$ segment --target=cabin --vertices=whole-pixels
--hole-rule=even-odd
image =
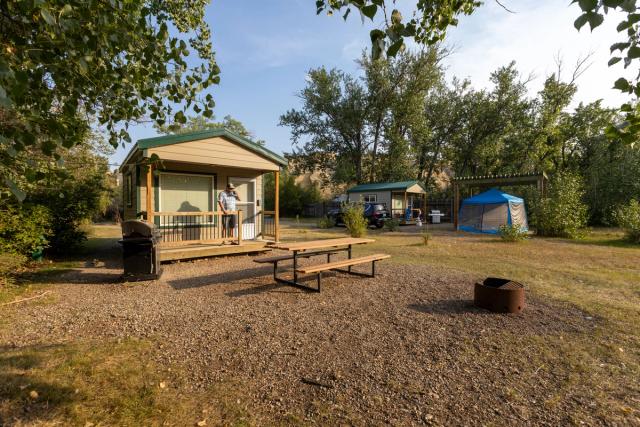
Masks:
[[[361,184],[347,190],[348,202],[376,202],[385,204],[389,212],[392,217],[399,220],[402,225],[414,224],[419,215],[423,214],[423,220],[427,205],[427,193],[425,187],[417,180],[408,181],[379,183]]]
[[[159,231],[160,261],[166,261],[238,253],[258,252],[270,242],[279,240],[279,205],[278,194],[279,172],[287,163],[285,158],[250,140],[225,129],[208,129],[202,131],[143,139],[136,142],[119,169],[123,177],[124,219],[141,219],[153,222]],[[231,230],[218,205],[218,197],[228,184],[233,184],[240,200],[235,211],[226,213],[234,217],[235,227]],[[274,194],[265,195],[265,181],[270,173],[273,179],[271,189]],[[264,204],[265,196],[269,196],[273,206],[266,210]]]

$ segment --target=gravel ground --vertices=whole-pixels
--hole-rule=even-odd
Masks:
[[[165,265],[161,281],[132,284],[117,283],[121,271],[116,263],[73,271],[60,276],[52,288],[57,300],[54,304],[22,306],[14,327],[0,336],[0,341],[14,346],[106,337],[147,337],[157,342],[156,359],[162,364],[183,366],[185,374],[180,380],[187,389],[204,389],[224,380],[244,384],[248,409],[262,422],[280,422],[293,413],[300,421],[314,423],[381,424],[566,424],[574,408],[590,404],[578,398],[562,399],[551,409],[542,404],[556,393],[563,378],[551,368],[532,365],[539,349],[532,347],[530,338],[589,333],[595,321],[575,308],[553,304],[528,295],[526,311],[518,315],[496,315],[471,306],[474,277],[418,266],[380,262],[375,280],[339,275],[325,279],[322,294],[310,293],[272,283],[270,267],[253,263],[250,257],[240,256]]]

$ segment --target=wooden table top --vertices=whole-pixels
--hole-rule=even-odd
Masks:
[[[297,242],[291,242],[279,243],[272,246],[273,248],[292,251],[328,248],[351,245],[366,244],[375,242],[375,239],[361,238],[353,238],[349,237],[347,238],[325,239],[320,240]]]

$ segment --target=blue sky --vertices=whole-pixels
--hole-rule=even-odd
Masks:
[[[240,120],[258,137],[267,141],[267,146],[278,153],[292,150],[288,128],[278,127],[279,115],[300,105],[296,93],[305,86],[305,73],[312,68],[323,66],[358,73],[354,60],[369,46],[370,23],[364,25],[357,14],[352,14],[346,23],[338,16],[315,15],[314,0],[213,0],[207,9],[206,18],[211,27],[217,59],[222,71],[220,84],[210,90],[216,102],[216,118],[221,119],[228,114]],[[614,29],[619,19],[608,17],[605,25],[592,34],[585,28],[579,34],[573,27],[573,22],[578,15],[578,8],[567,1],[549,0],[511,0],[502,2],[518,13],[510,14],[490,0],[471,17],[463,17],[458,27],[450,31],[446,43],[456,51],[446,61],[447,77],[469,78],[476,88],[487,87],[490,72],[514,59],[523,74],[536,76],[529,86],[532,95],[540,89],[545,76],[556,70],[555,58],[558,54],[562,56],[568,78],[576,59],[592,51],[591,66],[578,80],[579,90],[575,101],[591,102],[602,97],[607,105],[617,106],[623,98],[611,88],[619,70],[607,69],[608,46],[618,39]],[[131,128],[133,140],[157,135],[153,127],[140,125]],[[119,149],[110,159],[115,164],[122,161],[129,147]],[[403,4],[409,6],[416,2],[405,0]]]

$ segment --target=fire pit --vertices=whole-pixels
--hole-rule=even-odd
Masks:
[[[474,292],[474,303],[476,306],[500,313],[518,313],[522,311],[525,305],[524,292],[524,286],[520,283],[512,281],[508,279],[489,277],[483,281],[475,283]]]

